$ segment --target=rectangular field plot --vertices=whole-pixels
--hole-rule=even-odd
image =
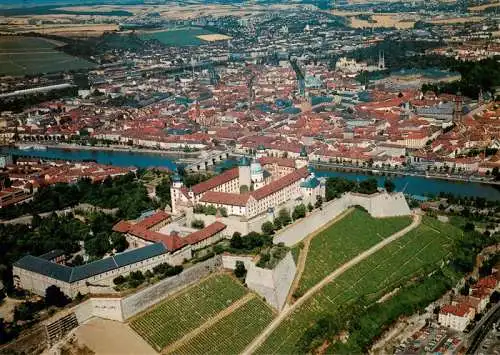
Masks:
[[[189,332],[197,328],[205,322],[232,304],[246,294],[246,289],[240,284],[227,275],[219,275],[211,277],[197,285],[179,294],[169,298],[160,304],[133,320],[130,324],[133,330],[149,342],[155,349],[160,350],[169,344],[179,339]]]
[[[296,346],[297,341],[314,322],[326,315],[335,313],[340,307],[363,297],[370,301],[375,301],[384,295],[424,270],[428,272],[439,267],[442,261],[450,252],[453,241],[462,235],[461,230],[450,225],[441,223],[436,220],[424,217],[421,225],[345,272],[335,280],[327,285],[286,318],[257,351],[261,354],[293,354],[299,352]]]
[[[354,211],[346,216],[326,230],[318,234],[312,239],[307,256],[305,268],[300,281],[299,288],[299,292],[303,293],[313,286],[341,265],[386,238],[409,225],[411,222],[411,217],[398,217],[378,219],[373,218],[367,213],[356,208]]]
[[[0,75],[12,75],[17,76],[29,74],[47,73],[92,68],[95,64],[80,58],[69,55],[55,49],[56,44],[50,41],[38,38],[15,36],[0,37]]]
[[[178,354],[236,354],[241,353],[252,340],[270,323],[273,318],[273,311],[263,301],[256,297],[250,300],[245,304],[207,329],[206,329],[174,351],[173,353]]]

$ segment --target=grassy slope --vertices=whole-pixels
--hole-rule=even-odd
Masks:
[[[169,298],[152,309],[133,320],[130,324],[133,329],[150,343],[154,347],[159,350],[182,337],[188,332],[192,331],[243,296],[247,290],[240,284],[227,275],[219,275],[208,279],[182,293]]]
[[[281,323],[278,327],[257,351],[261,354],[285,353],[290,354],[298,352],[296,345],[297,341],[314,322],[328,314],[333,314],[342,306],[358,300],[362,297],[368,301],[375,301],[386,293],[403,284],[425,270],[427,272],[440,266],[442,261],[449,253],[454,239],[463,235],[460,230],[448,224],[444,224],[429,218],[424,218],[423,224],[354,267],[348,270],[333,282],[329,284],[312,297]]]
[[[333,225],[328,229],[315,236],[311,242],[305,268],[299,285],[298,292],[302,294],[341,265],[354,257],[363,251],[368,249],[385,238],[406,227],[411,223],[411,217],[399,217],[379,219],[372,218],[369,214],[356,208],[354,211]]]
[[[244,350],[247,345],[270,323],[274,315],[271,309],[265,302],[258,298],[253,298],[247,303],[196,336],[175,351],[178,354],[237,354]]]

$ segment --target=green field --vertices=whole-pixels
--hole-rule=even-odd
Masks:
[[[312,325],[321,318],[330,314],[334,314],[342,307],[359,302],[362,297],[364,302],[372,302],[421,273],[430,271],[439,267],[445,257],[449,254],[454,241],[462,235],[462,231],[451,225],[442,223],[434,219],[424,217],[422,224],[398,240],[390,244],[370,257],[348,270],[333,282],[327,285],[286,318],[257,351],[261,354],[291,354],[300,352],[297,346],[297,342]]]
[[[196,37],[196,36],[203,35],[213,34],[215,33],[201,28],[192,28],[183,28],[154,32],[145,32],[140,34],[139,37],[143,40],[150,40],[155,39],[164,44],[168,46],[196,46],[209,43]]]
[[[237,354],[244,350],[249,343],[270,323],[274,315],[269,306],[263,301],[255,297],[233,312],[196,336],[174,351],[177,354]]]
[[[0,36],[0,75],[10,75],[19,76],[29,74],[36,74],[92,68],[96,65],[81,58],[74,57],[56,50],[55,44],[41,38],[14,36]]]
[[[133,330],[149,342],[152,346],[158,350],[162,349],[169,344],[179,339],[187,333],[197,328],[246,294],[246,289],[240,284],[227,275],[221,275],[212,277],[185,291],[173,297],[168,298],[167,300],[133,320],[130,324]]]
[[[318,234],[312,239],[307,256],[305,268],[299,284],[298,293],[302,294],[340,266],[362,252],[368,249],[382,240],[411,224],[411,217],[398,217],[378,219],[372,217],[366,212],[356,208],[354,211],[346,216],[326,230]]]

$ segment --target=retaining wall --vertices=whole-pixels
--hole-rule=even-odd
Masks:
[[[211,273],[219,270],[222,266],[222,259],[219,255],[197,264],[185,270],[180,274],[163,280],[151,286],[125,298],[121,301],[122,309],[122,313],[125,320],[133,316],[164,299],[173,293],[197,281]]]
[[[328,202],[324,204],[321,210],[316,210],[305,218],[296,222],[277,233],[274,239],[275,244],[282,242],[287,246],[292,246],[303,240],[310,234],[322,227],[352,206],[359,205],[366,209],[371,216],[377,218],[410,215],[411,211],[403,194],[399,193],[387,194],[389,193],[376,193],[371,195],[367,195],[354,193],[345,193],[339,198]]]

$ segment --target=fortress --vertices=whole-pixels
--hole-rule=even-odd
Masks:
[[[288,203],[292,205],[315,203],[318,197],[325,198],[325,184],[315,177],[313,171],[307,167],[308,159],[306,151],[302,149],[299,157],[295,160],[283,158],[266,157],[257,155],[255,160],[251,162],[248,158],[244,157],[240,160],[238,167],[234,168],[190,188],[184,187],[179,175],[174,176],[171,192],[171,203],[173,215],[185,213],[187,210],[202,207],[213,206],[220,210],[224,210],[228,216],[239,216],[248,220],[267,212],[273,212],[278,206]]]

